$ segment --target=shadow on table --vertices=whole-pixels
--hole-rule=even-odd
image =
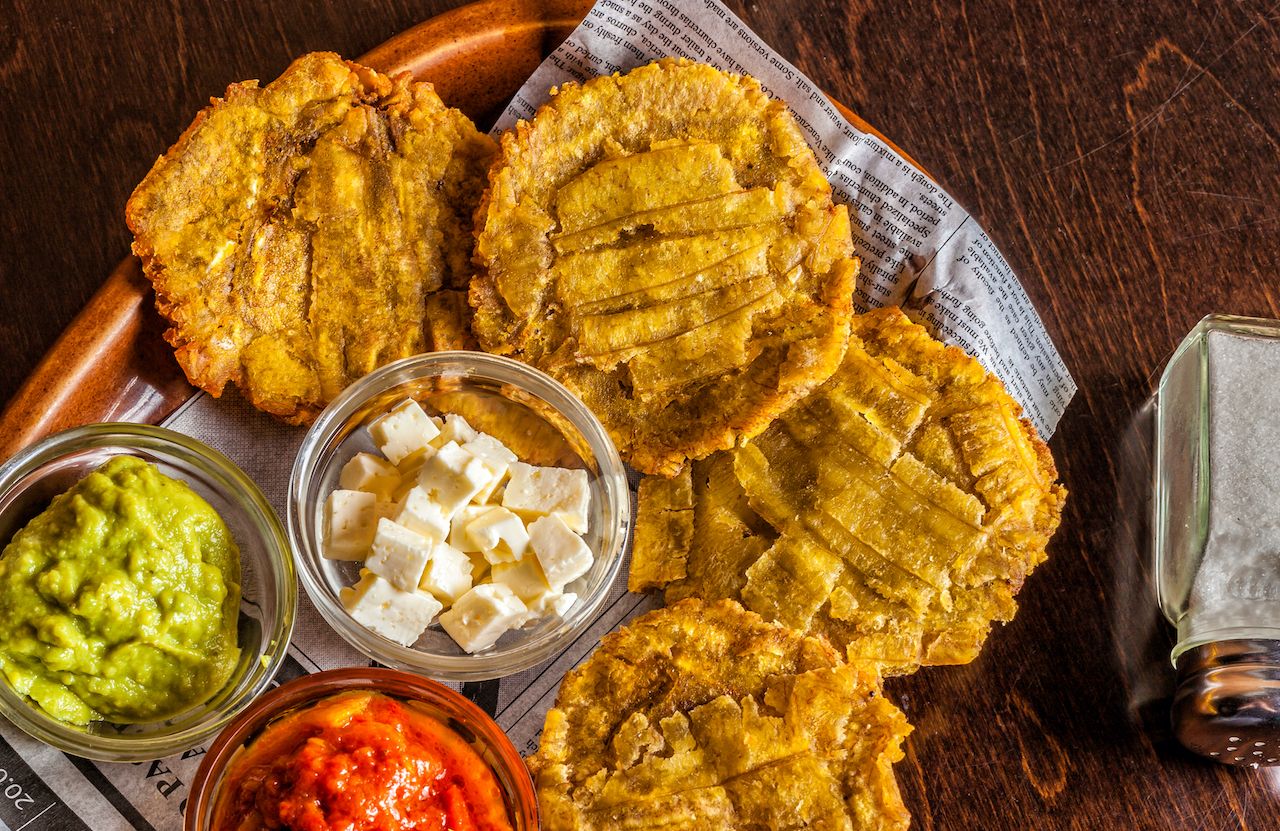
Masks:
[[[1110,611],[1117,667],[1126,690],[1131,719],[1161,751],[1180,752],[1170,726],[1169,715],[1174,688],[1174,675],[1169,656],[1174,644],[1171,627],[1160,612],[1156,590],[1152,528],[1154,399],[1149,399],[1137,409],[1117,448],[1117,482],[1113,532],[1111,536],[1114,586]]]

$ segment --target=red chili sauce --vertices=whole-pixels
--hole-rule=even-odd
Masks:
[[[448,829],[462,831],[511,830],[503,796],[493,771],[460,735],[414,706],[377,693],[353,692],[334,695],[274,723],[229,763],[213,820],[216,831],[256,831],[260,829],[289,829],[293,831],[408,831],[420,829]]]

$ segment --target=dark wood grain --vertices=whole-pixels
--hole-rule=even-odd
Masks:
[[[1051,443],[1072,496],[1049,562],[1027,583],[1018,620],[994,635],[980,660],[967,667],[931,670],[891,683],[890,692],[918,727],[899,775],[919,829],[1280,829],[1276,778],[1265,772],[1226,770],[1191,758],[1172,743],[1167,730],[1167,633],[1156,618],[1143,559],[1145,458],[1138,414],[1162,362],[1184,332],[1209,310],[1279,317],[1280,31],[1276,5],[1158,0],[1141,4],[976,0],[969,2],[796,0],[734,7],[757,31],[831,93],[907,149],[981,220],[1021,276],[1082,389]],[[74,2],[10,0],[0,12],[0,193],[0,400],[12,393],[129,247],[120,211],[129,190],[204,102],[235,79],[274,77],[297,53],[322,48],[358,55],[452,3],[397,0],[271,4],[248,0],[184,5],[122,0],[97,8]]]

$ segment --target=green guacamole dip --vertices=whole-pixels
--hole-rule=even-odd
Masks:
[[[240,602],[240,558],[233,538],[218,513],[187,485],[162,474],[154,465],[130,456],[116,456],[52,501],[49,507],[15,535],[0,557],[0,666],[12,686],[58,720],[78,725],[97,719],[129,724],[164,719],[205,700],[223,687],[239,659],[236,624]]]

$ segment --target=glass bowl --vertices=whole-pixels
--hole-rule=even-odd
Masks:
[[[408,673],[382,668],[350,668],[320,672],[291,681],[266,694],[240,715],[211,745],[195,776],[184,816],[184,831],[211,831],[226,769],[235,756],[275,720],[330,696],[347,691],[372,691],[414,703],[464,738],[493,770],[504,796],[509,819],[516,831],[533,831],[539,827],[536,797],[531,777],[518,752],[495,722],[472,702],[441,684]]]
[[[548,375],[515,360],[479,352],[455,351],[414,356],[382,367],[346,388],[320,415],[302,442],[291,476],[287,522],[305,589],[324,618],[355,648],[379,663],[434,677],[460,681],[492,679],[533,667],[568,645],[589,626],[605,602],[621,566],[630,523],[630,498],[622,462],[603,426],[580,400]],[[435,622],[412,647],[403,646],[364,627],[350,616],[339,598],[339,589],[357,582],[361,563],[330,560],[322,556],[324,505],[329,493],[337,488],[342,467],[357,451],[378,453],[364,426],[406,398],[415,399],[429,414],[460,413],[475,428],[504,441],[525,463],[586,469],[592,498],[585,540],[595,556],[591,570],[565,588],[578,594],[578,600],[562,617],[552,614],[527,628],[508,631],[488,650],[469,655]]]
[[[12,536],[59,495],[113,456],[130,455],[155,464],[162,473],[186,483],[218,512],[232,533],[241,553],[243,602],[238,627],[240,658],[226,686],[206,701],[163,721],[123,725],[99,721],[80,728],[54,719],[9,686],[0,673],[0,712],[25,732],[67,753],[104,761],[140,761],[160,758],[197,746],[224,727],[268,687],[286,653],[296,611],[297,591],[293,564],[282,525],[260,489],[225,456],[195,440],[163,428],[133,424],[94,424],[55,434],[27,448],[0,465],[0,544],[7,545]]]

